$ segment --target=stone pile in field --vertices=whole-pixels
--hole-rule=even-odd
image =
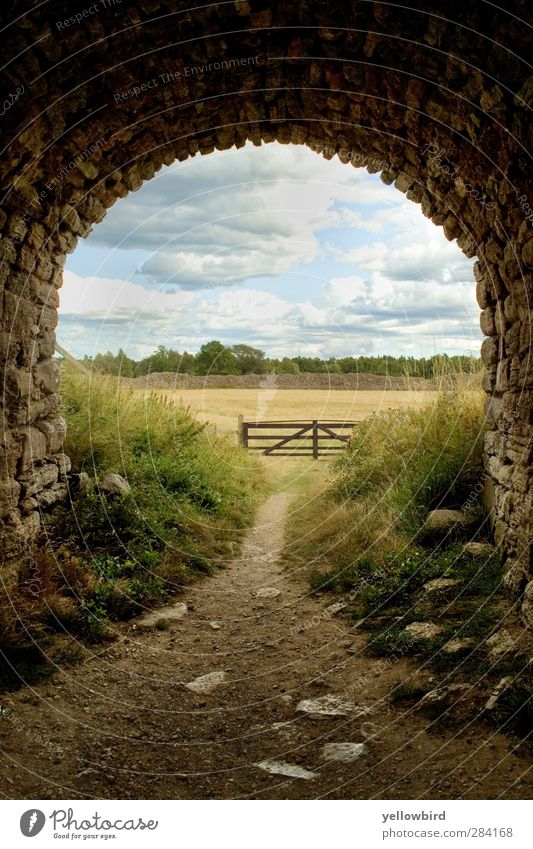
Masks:
[[[370,390],[434,390],[438,388],[434,381],[422,378],[411,378],[363,373],[331,374],[323,373],[279,374],[268,376],[269,381],[267,386],[266,375],[253,374],[235,375],[216,375],[200,376],[167,372],[154,372],[148,375],[136,378],[121,378],[122,385],[134,388],[201,389],[234,388],[257,389],[265,388],[298,390],[307,389]],[[454,378],[450,377],[450,385]]]

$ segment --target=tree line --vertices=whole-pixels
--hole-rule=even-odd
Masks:
[[[220,375],[281,373],[295,374],[302,373],[369,373],[377,375],[415,376],[429,378],[451,372],[475,372],[481,369],[481,359],[467,356],[440,354],[425,358],[386,355],[374,356],[348,356],[337,358],[304,357],[300,356],[277,358],[268,356],[260,349],[244,344],[225,346],[219,341],[213,340],[202,345],[198,353],[180,352],[161,345],[150,355],[138,361],[130,357],[120,348],[116,355],[111,352],[97,354],[93,357],[85,356],[82,361],[85,365],[106,374],[134,377],[156,372],[168,372],[201,375],[216,374]]]

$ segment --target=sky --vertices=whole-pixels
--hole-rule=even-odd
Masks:
[[[447,241],[442,231],[423,216],[419,206],[369,172],[298,146],[273,144],[214,153],[162,168],[153,179],[117,203],[68,259],[61,296],[58,342],[77,357],[121,348],[138,360],[162,345],[195,353],[206,340],[218,339],[227,345],[244,343],[259,347],[271,356],[313,356],[380,355],[430,356],[437,353],[478,355],[481,339],[472,265],[455,244]]]

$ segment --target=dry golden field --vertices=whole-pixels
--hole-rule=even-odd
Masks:
[[[337,421],[351,420],[358,421],[380,410],[410,406],[423,406],[439,394],[431,391],[404,391],[398,390],[380,391],[360,390],[356,391],[342,390],[297,390],[228,388],[224,389],[205,389],[149,390],[156,394],[189,407],[198,414],[200,421],[212,423],[218,432],[236,432],[238,415],[242,414],[247,421],[288,420],[292,421],[314,419]]]

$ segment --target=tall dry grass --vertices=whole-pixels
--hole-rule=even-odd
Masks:
[[[294,513],[298,519],[290,523],[287,558],[309,565],[310,571],[327,569],[338,576],[348,576],[361,561],[377,565],[390,553],[405,548],[412,542],[430,510],[442,506],[460,508],[467,503],[470,507],[475,503],[480,475],[483,439],[486,428],[483,406],[483,394],[478,377],[465,375],[454,380],[454,389],[441,392],[437,398],[422,408],[406,408],[377,413],[359,424],[355,430],[348,449],[334,465],[328,480],[315,483],[314,493],[307,493]]]

